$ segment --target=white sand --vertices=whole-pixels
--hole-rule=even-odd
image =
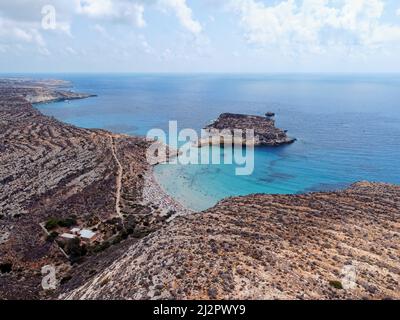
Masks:
[[[160,185],[154,175],[153,167],[146,174],[144,179],[145,179],[142,197],[142,205],[157,205],[162,215],[165,215],[172,210],[176,212],[170,219],[170,220],[178,216],[194,213],[194,211],[186,207],[169,195]]]

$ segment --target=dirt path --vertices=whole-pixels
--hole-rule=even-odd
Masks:
[[[122,222],[123,220],[123,216],[121,212],[120,206],[121,198],[122,180],[123,170],[122,166],[117,156],[116,151],[115,142],[114,138],[110,135],[111,143],[111,147],[112,153],[118,168],[116,180],[116,199],[115,208],[117,216],[121,218]]]

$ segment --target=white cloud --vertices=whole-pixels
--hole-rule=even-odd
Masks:
[[[81,14],[85,14],[92,17],[97,17],[110,16],[114,14],[115,14],[114,6],[111,0],[77,0],[76,3],[77,8],[77,12]]]
[[[56,9],[56,20],[55,29],[44,30],[41,25],[43,16],[42,11],[43,6],[48,5],[49,0],[14,0],[12,1],[2,1],[0,8],[0,44],[2,51],[22,45],[28,48],[29,45],[43,54],[49,54],[49,52],[43,49],[47,47],[45,40],[54,39],[50,38],[52,33],[57,33],[67,35],[72,38],[71,29],[71,22],[77,14],[83,17],[99,20],[94,25],[94,29],[105,38],[112,41],[117,40],[100,25],[104,20],[109,22],[134,25],[135,27],[142,28],[146,26],[145,11],[148,8],[157,9],[161,8],[166,12],[171,12],[177,19],[182,26],[189,32],[197,35],[202,32],[202,27],[200,23],[194,19],[192,11],[188,6],[186,0],[72,0],[54,0],[49,3]],[[139,39],[139,44],[145,52],[150,52],[153,50],[146,40]]]
[[[114,37],[111,36],[103,26],[99,24],[94,24],[96,25],[92,26],[92,29],[98,32],[100,35],[109,40],[114,40]]]
[[[47,47],[39,47],[38,49],[39,53],[46,56],[50,56],[51,54],[51,53],[48,49]]]
[[[138,27],[143,27],[147,24],[144,19],[144,7],[142,3],[138,1],[120,0],[76,0],[76,9],[79,14],[86,15],[93,18],[105,18],[117,21],[122,22],[126,21],[131,23]]]
[[[17,42],[28,43],[34,44],[43,49],[46,45],[45,41],[42,35],[38,30],[37,26],[27,23],[17,22],[13,20],[2,18],[0,16],[0,40],[6,43],[13,44]]]
[[[259,0],[231,0],[228,8],[233,11],[239,16],[240,24],[243,28],[248,42],[259,47],[268,47],[275,46],[285,50],[321,52],[330,45],[343,45],[349,47],[353,46],[367,48],[372,48],[399,41],[400,26],[384,24],[380,22],[384,9],[384,0],[340,0],[336,1],[324,0],[306,0],[300,1],[290,0],[280,1],[274,5],[268,5]]]
[[[150,46],[145,36],[143,35],[139,35],[138,38],[138,43],[142,50],[148,54],[150,54],[154,52],[153,48]]]
[[[49,4],[49,0],[14,0],[12,1],[2,1],[0,11],[0,16],[10,21],[14,21],[15,24],[19,23],[25,26],[29,26],[30,28],[41,29],[41,24],[43,16],[42,8]],[[56,19],[56,23],[54,31],[62,32],[71,36],[69,20],[73,12],[70,0],[53,0],[51,4],[55,6]]]
[[[48,0],[39,0],[35,1],[27,0],[15,0],[11,1],[6,1],[2,2],[0,12],[0,45],[3,49],[13,53],[22,51],[30,48],[46,56],[50,55],[51,53],[47,46],[45,39],[45,34],[50,33],[57,33],[67,35],[72,37],[70,24],[68,19],[73,10],[67,9],[71,7],[70,0],[56,0],[52,2],[57,7],[56,16],[56,23],[53,29],[44,30],[42,26],[42,19],[44,16],[42,12],[42,7],[48,4]]]
[[[72,55],[76,55],[78,54],[76,50],[69,46],[68,45],[65,49],[66,52]]]
[[[400,7],[398,10],[397,8],[396,15],[399,16],[400,16]]]
[[[75,0],[77,12],[92,18],[105,19],[109,19],[118,22],[130,22],[139,27],[146,27],[146,22],[144,18],[145,7],[152,6],[155,4],[164,10],[173,12],[182,26],[191,33],[198,34],[202,32],[202,27],[200,23],[193,18],[193,13],[190,7],[187,5],[186,0],[156,0],[152,1],[136,0]]]
[[[197,21],[193,19],[193,15],[192,11],[188,6],[185,0],[158,0],[159,4],[164,7],[172,10],[175,14],[183,27],[194,34],[198,34],[202,32],[202,28],[201,24]]]

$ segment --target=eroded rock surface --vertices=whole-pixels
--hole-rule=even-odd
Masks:
[[[346,191],[297,195],[254,195],[223,200],[213,208],[201,213],[175,219],[171,224],[141,240],[129,248],[124,256],[92,280],[78,289],[64,294],[61,298],[98,299],[249,299],[363,299],[400,298],[400,186],[373,183],[357,183]]]

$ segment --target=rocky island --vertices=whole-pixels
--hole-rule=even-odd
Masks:
[[[197,144],[199,147],[212,144],[222,144],[227,142],[227,138],[229,143],[246,145],[265,146],[276,146],[290,144],[296,141],[296,139],[288,137],[285,131],[275,127],[275,122],[273,118],[275,114],[269,111],[265,116],[225,113],[221,114],[214,122],[204,128],[207,133],[207,135],[199,140]],[[250,130],[254,130],[254,139],[249,140],[249,137],[246,137],[246,130]],[[234,136],[234,130],[241,130],[242,132],[240,136]]]
[[[358,183],[343,191],[310,193],[299,195],[253,195],[224,199],[212,208],[200,213],[192,213],[166,194],[153,178],[151,165],[146,162],[146,151],[150,143],[142,138],[116,134],[102,130],[87,130],[63,123],[40,113],[32,104],[89,96],[64,90],[65,81],[0,80],[0,299],[286,299],[382,299],[399,298],[400,264],[400,186],[365,182]],[[243,128],[243,123],[255,125],[262,144],[277,145],[291,141],[282,130],[274,128],[270,113],[266,118],[227,114],[212,124],[216,128]],[[43,289],[42,267],[55,266],[57,285],[53,290]]]

